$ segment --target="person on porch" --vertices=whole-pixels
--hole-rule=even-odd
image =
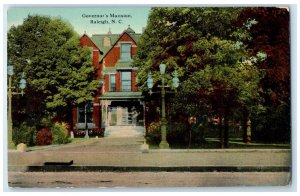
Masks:
[[[134,106],[132,109],[132,125],[135,127],[137,123],[138,112],[136,110]]]

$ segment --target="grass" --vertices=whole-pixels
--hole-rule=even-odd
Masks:
[[[264,148],[262,149],[271,148],[269,149],[276,148],[274,149],[278,148],[282,149],[282,148],[286,149],[290,149],[291,147],[289,143],[266,143],[252,142],[248,144],[244,143],[242,139],[243,138],[230,138],[229,141],[229,148],[251,148],[255,149]],[[214,144],[212,143],[220,145],[219,144],[219,139],[217,138],[208,138],[205,140],[209,143]]]
[[[244,143],[242,137],[243,139],[243,132],[242,130],[235,127],[230,127],[229,130],[229,144],[228,148],[231,149],[291,149],[291,144],[289,143],[266,143],[255,141],[250,142],[252,143],[246,144]],[[190,149],[220,149],[219,131],[217,127],[213,126],[214,127],[209,127],[204,130],[204,134],[205,142],[196,145],[194,144],[191,145]],[[188,149],[188,144],[182,144],[180,145],[171,145],[171,149]],[[159,149],[159,145],[155,145],[149,144],[150,149]],[[187,141],[184,143],[188,143]]]
[[[288,143],[266,143],[252,142],[248,144],[244,143],[242,139],[243,138],[230,138],[229,141],[229,149],[290,149],[291,145]],[[191,145],[190,149],[219,149],[220,147],[220,143],[219,138],[206,138],[204,142],[200,144],[196,145]],[[188,149],[188,145],[171,145],[171,149]],[[159,149],[159,146],[150,144],[150,146],[149,144],[150,149]]]
[[[77,138],[72,138],[71,141],[72,144],[79,143],[87,140],[83,137],[79,137]]]
[[[73,144],[80,143],[86,141],[86,139],[84,138],[74,138],[69,140],[71,140],[71,142],[64,144],[53,144],[49,145],[37,146],[39,145],[27,147],[27,151],[41,150],[44,149],[50,148],[55,146],[64,145]]]

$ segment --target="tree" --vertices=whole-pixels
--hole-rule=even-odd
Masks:
[[[263,139],[266,141],[289,141],[291,131],[290,120],[290,32],[289,13],[288,9],[271,7],[262,7],[258,8],[244,8],[241,13],[237,21],[237,25],[244,23],[251,17],[259,23],[249,28],[250,35],[253,39],[246,41],[247,49],[250,54],[254,54],[258,51],[265,51],[267,55],[266,60],[257,64],[257,67],[265,72],[265,76],[260,81],[260,86],[262,89],[260,95],[263,99],[264,110],[256,110],[252,116],[253,118],[253,126],[257,139]]]
[[[175,97],[174,102],[172,107],[177,114],[181,112],[188,116],[197,116],[209,113],[214,113],[224,117],[224,130],[220,126],[221,134],[222,146],[227,147],[228,141],[228,118],[233,111],[243,106],[249,106],[256,105],[259,99],[258,89],[258,83],[262,75],[254,65],[260,59],[260,53],[256,56],[249,56],[244,43],[247,39],[251,39],[247,30],[247,26],[251,26],[255,24],[254,20],[250,20],[246,23],[238,27],[234,26],[241,10],[238,8],[153,8],[150,14],[147,26],[139,42],[139,49],[134,59],[134,66],[139,66],[139,71],[138,76],[140,84],[142,90],[147,90],[145,85],[148,71],[152,70],[154,81],[158,86],[159,79],[158,66],[162,61],[168,65],[167,72],[178,71],[182,83]],[[170,84],[171,86],[171,75],[167,75]]]
[[[92,100],[91,93],[97,89],[98,83],[95,79],[95,71],[93,67],[89,49],[80,47],[79,37],[74,31],[71,25],[58,18],[53,18],[35,15],[27,17],[22,24],[16,27],[12,26],[8,33],[8,62],[14,65],[16,76],[20,78],[21,72],[25,73],[28,86],[25,90],[26,95],[15,102],[14,115],[16,122],[28,121],[36,125],[40,123],[41,119],[47,116],[53,117],[56,116],[63,119],[69,117],[71,123],[71,115],[69,108],[73,106],[88,100]]]

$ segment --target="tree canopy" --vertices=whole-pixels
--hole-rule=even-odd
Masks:
[[[16,79],[20,77],[21,73],[25,73],[27,84],[24,98],[19,98],[18,103],[14,104],[15,108],[15,112],[19,113],[22,111],[25,116],[34,120],[39,119],[47,114],[65,115],[66,106],[75,105],[88,100],[92,100],[91,92],[97,90],[98,83],[95,79],[95,71],[92,65],[91,54],[90,48],[80,48],[79,36],[74,31],[71,25],[60,19],[37,15],[35,16],[28,16],[21,25],[11,27],[8,33],[8,62],[14,66]],[[18,79],[13,80],[17,83]]]
[[[247,46],[251,40],[250,29],[259,23],[253,18],[249,17],[242,23],[238,25],[238,21],[242,8],[177,8],[152,8],[146,28],[139,42],[139,48],[134,59],[134,65],[139,67],[138,77],[140,86],[143,91],[147,91],[146,79],[149,71],[153,72],[154,88],[160,84],[160,75],[157,70],[160,63],[167,63],[167,79],[171,87],[172,73],[175,69],[179,74],[181,83],[172,102],[173,115],[183,114],[187,117],[190,116],[217,115],[225,119],[225,135],[228,134],[228,118],[238,111],[244,109],[249,110],[253,107],[260,107],[261,98],[259,93],[261,89],[259,85],[260,80],[264,75],[263,69],[258,69],[257,64],[267,58],[266,54],[264,50],[257,50],[256,53],[248,51]]]
[[[154,80],[158,85],[160,78],[158,70],[158,65],[163,62],[167,65],[167,72],[171,72],[176,69],[180,75],[181,85],[179,90],[182,97],[190,100],[181,105],[179,101],[177,106],[191,115],[197,113],[194,111],[189,112],[188,107],[198,111],[194,104],[211,107],[219,102],[224,98],[223,107],[227,104],[232,105],[239,103],[245,105],[258,98],[259,94],[258,82],[262,75],[254,64],[258,61],[263,59],[258,55],[251,56],[247,53],[245,42],[250,39],[248,28],[256,24],[251,18],[246,22],[238,27],[233,25],[236,21],[240,13],[241,9],[237,8],[153,8],[150,14],[147,26],[139,42],[139,49],[134,60],[134,65],[139,67],[139,76],[140,85],[143,90],[147,90],[146,85],[146,80],[148,71],[154,71]],[[167,75],[170,82],[172,75]],[[193,102],[193,96],[198,98]],[[203,104],[199,99],[203,98]]]
[[[291,125],[290,110],[291,106],[290,99],[291,92],[290,85],[290,25],[289,19],[290,17],[288,9],[284,8],[266,7],[247,8],[243,9],[237,21],[237,24],[242,24],[250,17],[259,22],[250,29],[250,35],[252,39],[247,41],[247,51],[252,54],[256,53],[258,51],[265,51],[267,55],[266,60],[257,64],[257,67],[265,72],[265,76],[261,79],[259,84],[262,89],[260,93],[264,110],[256,111],[254,115],[252,115],[253,123],[253,129],[257,132],[256,136],[266,140],[281,141],[289,141],[291,132]]]

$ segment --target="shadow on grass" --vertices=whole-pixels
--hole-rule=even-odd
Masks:
[[[247,144],[243,142],[242,138],[230,138],[229,141],[229,149],[290,149],[291,147],[289,143],[264,143],[254,142]],[[220,142],[219,138],[206,138],[202,143],[196,144],[192,144],[189,149],[220,149]],[[188,145],[180,144],[182,145],[174,144],[170,144],[170,148],[173,149],[188,149]],[[159,149],[159,145],[151,145],[150,143],[150,149]]]

